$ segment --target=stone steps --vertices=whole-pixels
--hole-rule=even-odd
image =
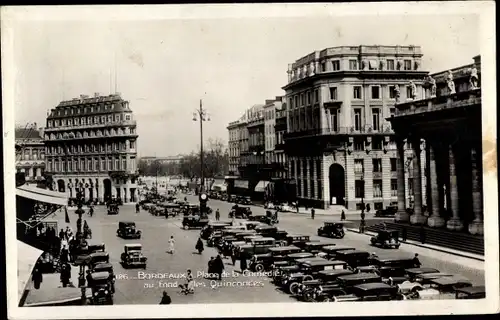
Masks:
[[[472,235],[464,232],[455,232],[444,229],[440,229],[427,227],[424,227],[426,235],[425,243],[435,245],[480,255],[484,255],[484,238],[481,236]],[[386,225],[387,229],[398,230],[401,236],[403,228],[406,228],[407,232],[407,239],[410,240],[420,242],[420,227],[401,223],[388,222]],[[365,227],[367,231],[377,232],[384,229],[384,223]]]

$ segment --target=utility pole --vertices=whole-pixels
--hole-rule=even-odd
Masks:
[[[210,118],[208,114],[206,109],[203,109],[202,102],[201,98],[200,101],[200,105],[199,107],[193,115],[193,121],[197,121],[197,115],[199,116],[200,124],[200,164],[201,186],[200,193],[205,191],[204,178],[204,162],[203,141],[203,122],[206,121],[210,121]]]

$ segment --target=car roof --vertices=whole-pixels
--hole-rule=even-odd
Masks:
[[[354,249],[355,250],[344,250],[337,253],[340,255],[344,255],[359,254],[363,254],[370,255],[369,251],[368,253],[367,251]]]
[[[271,251],[280,251],[295,250],[299,250],[301,249],[295,246],[282,246],[280,247],[275,247],[268,249]]]
[[[131,221],[121,221],[118,223],[123,224],[135,224],[135,222]]]
[[[304,262],[301,264],[313,266],[330,265],[338,265],[345,264],[347,263],[343,261],[333,260],[328,260],[325,259],[321,260],[317,260]]]
[[[415,259],[413,258],[414,257],[394,255],[396,256],[387,256],[377,257],[373,258],[382,262],[403,261],[406,261]]]
[[[355,286],[355,288],[363,290],[383,289],[390,288],[391,288],[391,286],[385,283],[379,282],[376,282],[372,283],[366,283],[358,285]]]
[[[136,243],[133,243],[129,244],[125,244],[125,247],[134,247],[138,246],[142,247],[142,244]]]
[[[338,245],[332,245],[324,247],[323,248],[323,249],[335,251],[350,250],[357,250],[354,247],[342,245],[336,246]]]
[[[263,225],[260,225],[256,226],[256,229],[276,229],[277,231],[277,228],[272,226]]]
[[[330,240],[321,240],[317,241],[310,241],[305,243],[306,246],[310,245],[315,246],[334,246],[337,244],[334,241]]]
[[[463,293],[474,294],[481,293],[485,293],[485,286],[470,286],[472,287],[457,288],[456,291]]]
[[[470,283],[470,281],[462,277],[455,276],[451,276],[449,277],[440,277],[435,279],[431,279],[430,282],[435,284],[442,285],[451,285],[459,283]]]
[[[263,237],[259,238],[259,237],[254,240],[262,241],[266,241],[273,240],[275,241],[275,239],[271,237]]]
[[[288,234],[287,237],[310,237],[309,235],[301,234]]]
[[[113,268],[113,265],[110,263],[101,263],[97,265],[93,268],[96,269],[102,269]]]
[[[214,226],[225,226],[231,224],[231,222],[226,222],[218,221],[216,222],[213,221],[209,222],[209,225]]]
[[[108,279],[110,275],[110,273],[105,271],[101,272],[97,272],[91,273],[91,275],[92,279],[97,280]]]
[[[307,257],[305,258],[311,257],[315,257],[315,255],[309,252],[300,252],[298,253],[293,253],[288,255],[288,257],[294,258]]]
[[[100,252],[95,252],[90,255],[91,257],[100,256],[108,256],[110,255],[106,252],[98,251]]]
[[[373,273],[357,273],[355,274],[347,275],[339,277],[339,279],[347,280],[366,279],[372,279],[379,278],[381,277]]]
[[[422,267],[420,268],[412,268],[406,269],[407,272],[412,273],[439,273],[439,270],[438,270],[434,268]]]
[[[326,275],[348,275],[353,274],[355,273],[351,270],[347,269],[335,269],[331,270],[325,270],[319,271],[319,274]]]
[[[398,232],[400,231],[392,229],[388,229],[386,230],[379,230],[378,233],[389,233]]]

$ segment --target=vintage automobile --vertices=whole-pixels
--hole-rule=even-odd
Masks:
[[[398,209],[398,207],[396,206],[389,206],[384,209],[380,210],[377,210],[375,214],[375,217],[394,217]]]
[[[406,269],[406,275],[409,281],[414,282],[419,275],[433,273],[439,273],[439,270],[433,268],[423,267],[420,267],[416,268],[412,268]]]
[[[345,234],[345,229],[344,222],[324,222],[324,225],[317,230],[317,235],[320,236],[332,238],[340,239],[344,238]]]
[[[355,274],[339,276],[337,280],[338,284],[349,294],[352,287],[362,284],[369,283],[373,283],[382,282],[382,278],[374,273],[355,273]]]
[[[75,257],[80,260],[84,259],[89,255],[93,253],[100,252],[105,252],[105,245],[104,243],[96,244],[89,244],[87,241],[87,246],[79,248],[76,248]]]
[[[136,225],[135,222],[129,221],[120,221],[119,224],[117,231],[117,236],[126,239],[140,239],[141,237],[141,231],[136,229]]]
[[[235,233],[234,236],[237,240],[238,241],[242,241],[246,242],[245,238],[252,237],[258,237],[258,236],[262,237],[262,236],[257,234],[255,231],[246,230],[242,232]]]
[[[454,275],[450,273],[432,272],[427,273],[422,273],[418,275],[414,276],[411,281],[409,277],[404,281],[398,284],[401,293],[407,294],[415,291],[422,290],[425,288],[430,288],[432,280],[444,277],[454,277]],[[393,276],[388,279],[393,280]]]
[[[252,204],[251,197],[249,196],[245,196],[243,197],[239,197],[238,199],[238,203],[245,205],[250,205]]]
[[[169,203],[162,205],[164,209],[164,214],[165,218],[169,218],[170,216],[174,217],[178,215],[180,212],[180,205],[175,203]]]
[[[318,272],[315,278],[316,279],[303,281],[299,286],[297,290],[297,296],[301,296],[301,300],[308,302],[312,302],[314,301],[319,302],[323,301],[327,298],[335,295],[339,295],[346,294],[342,287],[340,287],[337,281],[338,277],[345,275],[348,275],[354,273],[350,270],[346,269],[340,270],[326,270]]]
[[[116,277],[114,273],[113,265],[110,263],[100,263],[96,265],[95,265],[93,269],[92,268],[92,273],[107,272],[108,272],[109,276],[109,280],[111,285],[111,292],[115,294],[115,281]]]
[[[121,255],[121,263],[124,268],[135,267],[139,267],[146,268],[147,258],[142,253],[142,244],[126,244],[124,247],[124,251]]]
[[[222,193],[220,197],[220,200],[223,201],[228,201],[229,199],[229,197],[227,193]]]
[[[236,223],[238,224],[237,225],[245,226],[246,230],[253,230],[258,226],[264,225],[263,224],[257,221],[240,221]]]
[[[227,201],[229,202],[236,203],[237,199],[237,196],[235,195],[231,195],[229,196]]]
[[[316,261],[326,261],[325,259],[317,257],[311,254],[308,257],[307,253],[297,253],[288,255],[287,260],[282,261],[278,261],[272,266],[273,276],[273,283],[277,284],[284,287],[284,282],[292,273],[300,272],[301,268],[301,263],[311,262]],[[294,256],[294,258],[291,257]]]
[[[179,210],[183,213],[184,216],[195,215],[200,215],[200,206],[197,204],[190,203],[186,203],[181,205]]]
[[[391,255],[384,257],[371,257],[371,263],[376,269],[374,272],[378,274],[383,278],[396,277],[405,277],[407,269],[416,268],[420,267],[420,261],[415,261],[415,257],[410,257],[406,255]]]
[[[269,248],[276,247],[276,241],[274,238],[266,237],[252,239],[250,243],[246,243],[243,245],[236,247],[235,254],[235,258],[238,259],[243,255],[249,258],[256,254],[263,254],[269,252]]]
[[[278,229],[276,227],[270,226],[260,225],[253,229],[257,232],[256,233],[260,234],[265,237],[272,237],[277,233]]]
[[[85,263],[91,270],[94,269],[97,264],[105,263],[109,263],[109,254],[106,252],[96,252],[86,256]]]
[[[228,215],[229,218],[244,219],[250,219],[254,216],[252,216],[252,212],[250,207],[234,206],[230,211]]]
[[[261,222],[259,223],[264,224],[269,225],[268,221],[268,217],[266,215],[262,214],[256,214],[258,215],[253,215],[249,217],[248,218],[249,221]]]
[[[233,255],[234,252],[233,249],[236,246],[240,246],[246,244],[246,243],[242,241],[237,241],[239,240],[234,237],[224,237],[216,246],[219,253],[220,254],[225,257],[229,257]]]
[[[204,226],[200,232],[200,237],[205,240],[209,240],[208,239],[213,232],[219,230],[223,229],[226,227],[231,225],[231,222],[227,222],[221,221],[222,222],[217,221],[215,222],[209,222],[205,227]]]
[[[117,204],[110,204],[108,208],[107,213],[109,215],[114,215],[119,214],[119,208]]]
[[[336,256],[338,252],[349,250],[356,250],[354,247],[342,245],[335,245],[333,246],[329,246],[323,247],[319,253],[317,255],[326,259],[336,259]]]
[[[287,259],[287,255],[301,252],[300,248],[293,246],[284,246],[280,247],[269,248],[269,252],[264,254],[254,254],[250,260],[250,264],[249,266],[252,271],[260,272],[271,269],[275,262],[282,261]]]
[[[206,226],[209,222],[209,219],[205,217],[202,217],[198,215],[190,215],[188,216],[184,216],[182,222],[182,227],[186,230],[193,228],[202,228]]]
[[[440,277],[429,281],[429,287],[422,290],[417,290],[413,291],[406,295],[405,294],[406,299],[412,300],[416,299],[429,300],[454,299],[456,296],[456,290],[469,287],[472,287],[472,283],[468,280],[461,277],[455,276],[449,277]]]
[[[313,253],[314,254],[318,254],[324,246],[325,247],[329,246],[333,246],[337,245],[332,241],[326,240],[322,240],[318,241],[313,241],[307,242],[302,246],[301,247],[304,251]]]
[[[297,246],[301,248],[304,248],[305,244],[311,242],[310,240],[310,236],[309,235],[297,234],[287,234],[286,241],[287,241],[287,245],[292,245]]]
[[[318,259],[300,263],[298,272],[290,273],[283,283],[287,288],[289,293],[296,295],[298,292],[299,285],[306,280],[313,280],[317,273],[324,270],[340,270],[347,269],[347,264],[342,261]]]
[[[333,297],[324,301],[342,302],[349,301],[383,301],[402,300],[405,298],[398,292],[398,288],[387,284],[382,282],[373,282],[353,286],[350,290],[351,293],[347,295]]]
[[[95,305],[106,305],[113,304],[113,296],[112,285],[110,281],[110,274],[107,272],[97,272],[95,273],[91,273],[88,278],[88,285],[91,289],[92,293],[91,303]]]
[[[372,257],[370,252],[359,250],[343,250],[345,251],[340,251],[336,253],[335,259],[344,261],[348,263],[349,267],[353,269],[356,273],[363,272],[375,272],[376,268],[372,264],[371,257]]]
[[[485,286],[473,286],[469,287],[457,288],[455,294],[455,298],[458,299],[482,299],[486,297]]]
[[[378,246],[384,248],[393,248],[397,249],[400,247],[399,236],[399,232],[396,230],[382,230],[378,231],[376,236],[371,237],[370,241],[373,246]]]

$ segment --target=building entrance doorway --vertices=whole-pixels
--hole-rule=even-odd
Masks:
[[[111,180],[109,179],[104,179],[103,183],[104,187],[104,201],[106,202],[110,200],[111,199],[112,191],[112,187]]]
[[[65,192],[65,184],[63,180],[61,179],[60,178],[57,182],[58,187],[58,191],[61,192]]]
[[[330,204],[345,205],[344,201],[345,195],[345,181],[344,168],[339,164],[332,164],[329,169],[329,176],[330,198]]]

